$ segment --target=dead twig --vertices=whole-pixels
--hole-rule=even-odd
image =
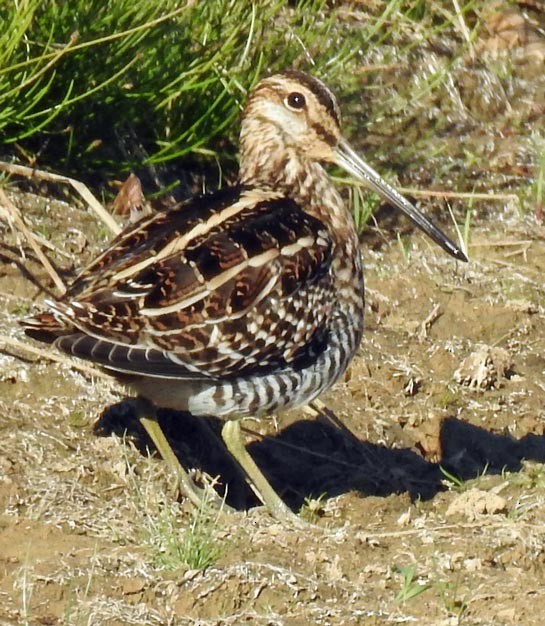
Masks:
[[[419,341],[423,341],[428,338],[429,331],[434,322],[441,317],[443,313],[441,309],[441,305],[438,303],[436,303],[431,311],[426,318],[422,321],[418,335]]]
[[[478,200],[489,201],[493,200],[508,201],[519,201],[518,195],[514,194],[490,193],[464,192],[455,192],[431,190],[427,190],[405,187],[400,187],[399,190],[402,194],[411,195],[417,197],[431,197],[444,198],[465,199],[477,201]]]
[[[94,196],[85,184],[72,178],[24,166],[4,162],[0,161],[0,171],[4,171],[10,174],[23,176],[27,178],[42,180],[70,185],[82,198],[112,232],[115,235],[119,234],[121,227]]]
[[[2,189],[0,189],[0,216],[10,223],[22,234],[29,244],[46,271],[53,281],[60,293],[60,297],[66,293],[66,288],[62,280],[45,255],[38,244],[34,235],[26,225],[24,219],[19,210],[9,199]]]
[[[415,197],[425,197],[451,199],[471,200],[476,201],[514,201],[519,202],[519,198],[516,194],[508,193],[499,193],[461,192],[434,190],[429,190],[410,187],[401,187],[396,187],[400,193]],[[365,184],[358,181],[350,180],[342,176],[334,176],[332,179],[340,183],[345,183],[364,188]]]

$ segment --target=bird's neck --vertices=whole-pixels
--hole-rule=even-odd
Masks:
[[[303,153],[286,144],[283,136],[274,125],[266,126],[262,121],[256,129],[250,121],[243,122],[240,140],[240,163],[239,182],[250,187],[280,192],[296,202],[303,210],[317,218],[329,227],[333,234],[345,238],[348,232],[354,233],[353,219],[327,173],[320,163],[306,159]]]
[[[248,116],[242,126],[240,146],[240,183],[254,188],[281,193],[298,204],[300,208],[319,220],[328,230],[333,242],[333,257],[330,270],[334,274],[338,292],[343,294],[339,310],[343,309],[348,317],[355,321],[353,343],[357,345],[361,336],[363,320],[363,272],[358,237],[353,218],[324,168],[315,161],[309,160],[294,148],[288,146],[276,127],[267,127],[262,120],[254,126],[255,117]]]

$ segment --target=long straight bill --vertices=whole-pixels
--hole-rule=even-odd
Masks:
[[[455,258],[462,261],[468,260],[461,248],[457,245],[419,211],[402,195],[390,185],[376,172],[360,158],[358,154],[353,150],[346,140],[341,139],[335,151],[336,163],[355,178],[377,193],[390,204],[400,210],[418,227],[436,243],[448,253]]]

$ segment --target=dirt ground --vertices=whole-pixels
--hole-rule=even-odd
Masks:
[[[242,510],[210,519],[175,499],[163,461],[147,455],[145,442],[123,401],[123,390],[109,380],[5,346],[1,356],[0,423],[3,444],[0,454],[0,624],[377,624],[415,622],[422,624],[541,624],[545,589],[545,450],[543,396],[545,337],[543,270],[545,229],[533,218],[505,208],[500,232],[487,223],[473,227],[469,265],[453,262],[420,235],[412,236],[404,253],[396,243],[367,253],[367,330],[363,344],[343,382],[322,399],[336,415],[307,416],[298,411],[247,427],[269,435],[264,441],[254,435],[249,450],[287,501],[315,524],[305,532],[280,526],[254,503],[227,456],[209,445],[209,434],[190,416],[163,413],[163,423],[184,463],[229,484],[227,501]],[[15,242],[4,245],[0,287],[2,295],[1,333],[23,340],[16,322],[42,294],[33,281],[46,279],[30,255],[22,261]],[[93,217],[66,203],[46,202],[50,240],[72,255],[90,231]],[[188,535],[211,562],[204,569],[186,564]],[[45,212],[37,198],[16,196],[36,216]],[[95,246],[87,243],[82,255],[90,255]]]
[[[236,513],[196,511],[176,494],[163,460],[149,452],[148,443],[133,417],[124,390],[110,379],[50,354],[35,355],[0,338],[0,625],[257,625],[286,626],[358,624],[542,626],[545,601],[545,306],[545,231],[534,183],[542,146],[532,134],[531,106],[516,133],[506,133],[506,111],[485,129],[464,130],[464,146],[476,155],[479,180],[505,194],[496,200],[460,199],[452,202],[459,224],[470,206],[469,264],[456,263],[419,234],[404,234],[398,244],[394,236],[407,225],[401,222],[366,231],[362,239],[366,268],[366,333],[360,349],[343,381],[321,399],[330,410],[317,415],[300,409],[260,423],[246,423],[250,453],[288,503],[311,523],[306,531],[281,526],[258,506],[227,455],[212,440],[216,422],[163,411],[161,421],[180,459],[202,483],[216,479]],[[65,281],[107,242],[108,235],[95,216],[73,201],[53,200],[50,187],[31,193],[10,188],[8,194],[40,235]],[[0,334],[38,348],[23,336],[16,322],[42,303],[48,279],[38,262],[9,225],[0,222]],[[426,187],[426,154],[411,174],[416,186]],[[429,200],[423,210],[446,215],[445,200]],[[437,140],[459,142],[460,128]],[[451,172],[441,188],[457,190]],[[452,234],[454,228],[446,216],[440,224]]]

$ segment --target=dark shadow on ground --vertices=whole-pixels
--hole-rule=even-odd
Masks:
[[[444,488],[442,468],[465,481],[486,472],[494,475],[505,470],[519,472],[523,459],[545,462],[545,437],[530,434],[518,441],[507,435],[495,434],[452,417],[443,420],[440,433],[442,456],[438,463],[429,462],[414,450],[389,448],[361,440],[334,418],[322,414],[314,419],[298,421],[275,435],[251,442],[247,449],[273,487],[293,509],[298,510],[306,498],[324,495],[331,497],[353,491],[365,496],[372,495],[384,496],[406,492],[414,499],[430,499]],[[237,509],[248,509],[258,501],[246,484],[238,465],[226,451],[220,438],[222,421],[212,418],[198,418],[186,413],[159,409],[160,424],[183,466],[203,471],[213,477],[220,476],[219,487],[220,495],[228,484],[226,502]],[[143,454],[154,447],[136,419],[130,402],[122,402],[107,408],[95,425],[95,434],[102,436],[113,434],[130,436]]]

